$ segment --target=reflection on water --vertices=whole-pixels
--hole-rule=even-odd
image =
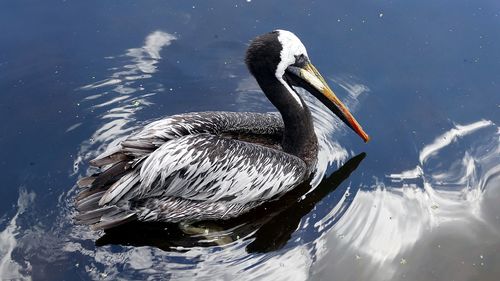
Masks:
[[[488,175],[476,174],[481,169],[498,170],[500,166],[496,167],[483,166],[492,164],[492,159],[496,155],[489,153],[482,155],[471,155],[472,151],[452,151],[456,158],[453,163],[449,161],[454,158],[447,157],[439,159],[439,155],[459,136],[465,136],[477,130],[494,124],[487,121],[481,121],[467,126],[457,126],[436,139],[433,143],[426,146],[420,152],[420,164],[415,169],[387,176],[391,180],[387,185],[383,182],[375,183],[373,191],[359,191],[356,196],[346,216],[333,228],[336,232],[343,233],[350,246],[357,248],[362,254],[382,263],[393,259],[403,250],[413,245],[425,231],[429,231],[441,223],[452,220],[469,220],[477,216],[484,189],[481,181],[488,180]],[[486,151],[482,148],[472,148],[482,154]]]
[[[310,183],[302,184],[295,189],[278,200],[266,203],[239,217],[224,221],[201,222],[187,226],[178,226],[174,224],[151,224],[137,223],[122,227],[108,232],[96,242],[100,245],[110,244],[141,245],[153,245],[167,251],[172,250],[179,250],[179,247],[188,248],[196,246],[211,246],[228,244],[241,238],[247,238],[254,239],[246,247],[247,252],[256,252],[263,253],[281,249],[288,241],[299,224],[301,219],[311,211],[319,201],[332,192],[358,167],[366,154],[362,153],[346,162],[341,168],[324,179],[307,197],[302,196],[311,189]],[[133,230],[139,228],[148,228],[147,235],[135,233]],[[190,232],[194,235],[186,235]]]
[[[19,234],[19,227],[17,222],[20,215],[22,215],[34,200],[35,196],[34,192],[28,192],[21,188],[17,204],[17,210],[14,216],[7,223],[4,230],[0,234],[0,280],[31,280],[30,273],[30,265],[29,261],[17,261],[13,259],[12,254],[17,245],[17,241]]]
[[[161,50],[170,45],[172,41],[177,40],[174,35],[161,31],[156,31],[146,36],[143,47],[128,49],[122,57],[128,60],[127,64],[122,67],[112,69],[113,72],[109,78],[83,86],[81,90],[96,90],[103,89],[102,93],[94,94],[86,97],[82,103],[83,104],[91,103],[90,109],[94,111],[100,110],[100,116],[105,122],[101,127],[94,132],[89,141],[82,144],[80,149],[79,156],[75,162],[75,174],[78,170],[79,164],[84,160],[91,159],[101,152],[112,142],[119,142],[124,137],[132,132],[137,127],[133,125],[135,121],[134,116],[137,111],[141,110],[146,106],[152,105],[148,98],[157,93],[165,91],[163,85],[159,84],[152,88],[145,88],[142,80],[150,78],[157,72],[157,63],[162,58],[160,54]],[[74,125],[67,130],[74,130]]]
[[[482,260],[475,263],[479,267],[475,270],[464,269],[474,263],[468,261],[476,251],[476,258],[482,259],[489,254],[499,255],[495,250],[477,248],[468,253],[468,247],[482,241],[487,241],[500,234],[500,222],[497,215],[493,222],[490,213],[499,209],[491,205],[491,201],[499,200],[500,173],[499,152],[500,146],[498,129],[493,122],[484,120],[466,125],[457,125],[420,150],[417,168],[387,175],[387,180],[378,180],[367,190],[358,190],[348,210],[327,235],[319,239],[328,249],[322,261],[331,261],[341,249],[348,258],[334,265],[319,262],[316,269],[318,276],[327,276],[345,266],[362,267],[361,279],[370,277],[377,280],[399,279],[404,276],[414,281],[422,277],[424,273],[429,274],[426,270],[419,272],[414,269],[425,265],[434,266],[443,262],[432,265],[429,261],[435,258],[423,258],[425,251],[436,252],[440,256],[450,252],[456,257],[455,264],[445,266],[457,267],[456,271],[440,268],[455,280],[467,280],[486,263]],[[489,268],[490,273],[483,276],[495,276],[494,269]],[[500,245],[497,239],[492,241],[497,250]],[[488,192],[490,203],[484,203]],[[411,262],[413,266],[404,268],[404,265]],[[453,240],[460,241],[453,244],[448,243]],[[354,277],[346,275],[347,280]],[[446,244],[448,249],[441,248]]]

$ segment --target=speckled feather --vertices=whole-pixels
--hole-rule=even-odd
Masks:
[[[94,224],[94,228],[109,228],[132,219],[176,222],[182,220],[196,220],[234,217],[270,199],[279,197],[304,180],[309,174],[306,164],[299,158],[270,147],[279,147],[279,141],[283,133],[283,124],[279,115],[270,113],[201,112],[176,115],[151,123],[116,146],[112,147],[90,163],[96,166],[108,166],[102,173],[79,181],[85,186],[77,200],[77,207],[81,212],[76,221],[86,224]],[[261,135],[263,139],[277,141],[272,144],[268,143],[261,145],[244,141],[238,139],[258,140]]]

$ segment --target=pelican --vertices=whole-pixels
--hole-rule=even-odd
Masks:
[[[76,209],[80,212],[75,218],[77,223],[89,225],[94,229],[109,229],[131,221],[158,222],[187,222],[234,218],[268,201],[275,200],[307,180],[313,172],[317,159],[318,145],[309,108],[294,87],[302,87],[318,99],[366,142],[370,139],[348,109],[336,96],[310,60],[305,47],[297,36],[290,31],[276,30],[259,36],[252,40],[247,50],[245,61],[250,72],[255,78],[263,92],[280,113],[224,112],[200,112],[175,115],[151,123],[90,161],[90,165],[102,168],[101,172],[79,180],[78,185],[82,188],[76,199]]]

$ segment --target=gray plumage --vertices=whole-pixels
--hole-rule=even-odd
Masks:
[[[90,162],[93,166],[104,167],[104,172],[80,180],[79,185],[83,187],[77,199],[76,207],[81,213],[75,218],[79,223],[91,224],[97,229],[106,229],[131,220],[177,222],[183,220],[223,219],[234,217],[268,200],[276,198],[285,193],[309,176],[310,172],[305,162],[297,157],[281,151],[280,142],[283,132],[283,123],[279,115],[270,113],[201,112],[176,115],[151,123],[116,146],[111,148]]]

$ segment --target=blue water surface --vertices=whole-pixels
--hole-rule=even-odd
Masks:
[[[500,280],[500,160],[499,136],[500,82],[500,2],[491,0],[459,1],[362,1],[358,0],[324,1],[48,1],[1,1],[0,6],[0,192],[0,279],[7,280],[266,280]],[[87,162],[114,141],[150,121],[170,114],[211,110],[274,112],[243,63],[247,43],[255,36],[278,28],[290,30],[300,37],[314,63],[341,99],[345,101],[373,140],[367,144],[312,102],[322,143],[315,187],[235,225],[210,224],[182,230],[177,225],[158,228],[138,225],[105,237],[103,233],[73,223],[76,180],[92,172]]]

